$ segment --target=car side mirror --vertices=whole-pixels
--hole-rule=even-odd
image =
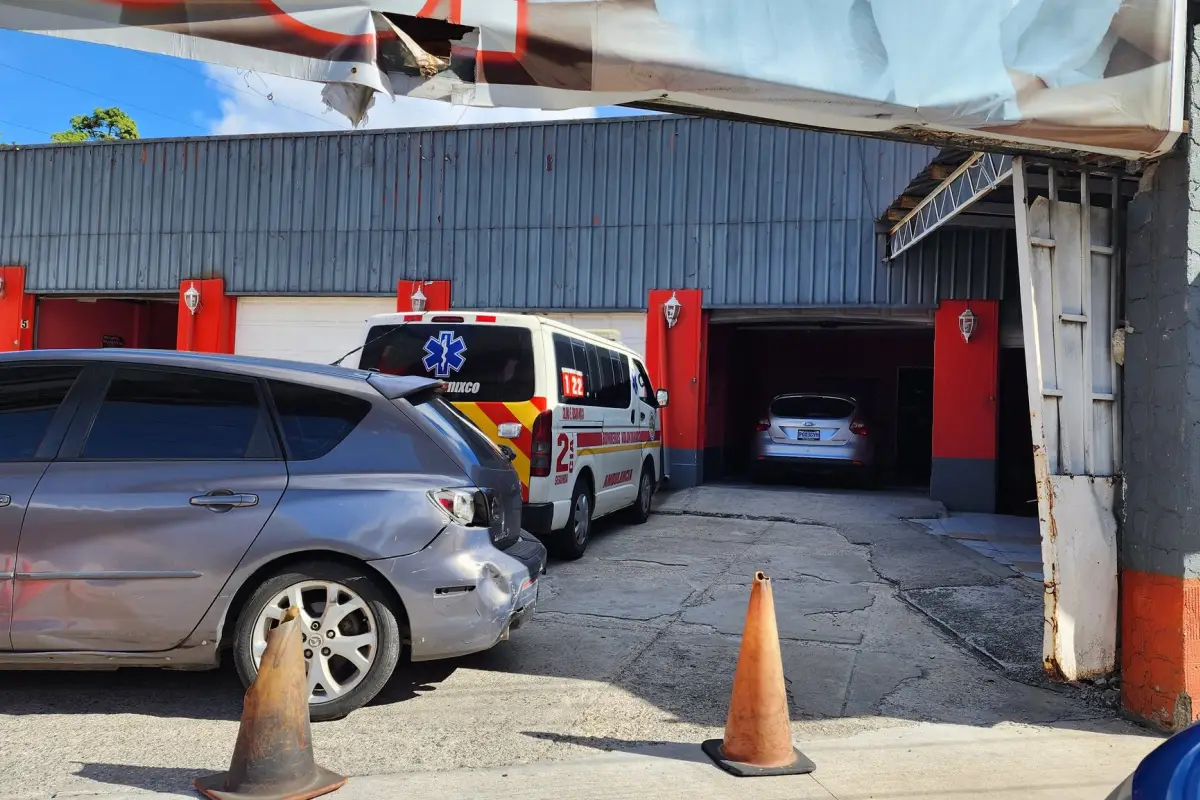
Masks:
[[[656,401],[658,408],[664,408],[668,406],[669,402],[669,392],[665,389],[658,389],[655,396]]]
[[[499,449],[501,453],[507,460],[511,462],[515,460],[516,454],[513,449],[506,445],[500,445]]]

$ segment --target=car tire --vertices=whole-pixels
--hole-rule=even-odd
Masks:
[[[390,600],[366,572],[339,563],[314,561],[293,565],[263,581],[247,600],[238,617],[232,647],[235,666],[244,685],[249,687],[257,673],[256,649],[261,650],[268,618],[268,605],[286,609],[283,596],[300,588],[301,605],[306,607],[301,619],[313,619],[308,610],[310,598],[319,596],[322,586],[337,588],[347,604],[361,604],[362,608],[349,613],[334,626],[333,632],[348,635],[347,631],[374,629],[375,640],[366,672],[344,694],[322,702],[310,702],[310,719],[317,722],[340,719],[369,702],[382,690],[394,673],[402,650],[403,638],[397,612]],[[324,660],[330,670],[346,674],[346,667],[355,667],[354,677],[364,670],[339,657]],[[324,658],[318,651],[305,647],[313,659]],[[318,635],[330,633],[314,631]]]
[[[593,501],[589,481],[582,475],[576,482],[573,490],[567,523],[564,528],[556,532],[553,541],[553,549],[556,555],[565,560],[576,560],[582,557],[586,550],[589,542],[593,519]]]
[[[643,524],[648,521],[651,514],[652,501],[654,492],[654,471],[653,462],[649,459],[645,459],[639,480],[637,497],[628,512],[629,521],[633,524]]]

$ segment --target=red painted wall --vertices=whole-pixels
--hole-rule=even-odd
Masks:
[[[999,335],[999,302],[973,300],[969,301],[942,301],[935,318],[934,377],[934,415],[933,458],[995,459],[997,451],[997,414]],[[959,328],[959,316],[969,307],[977,317],[976,327],[969,342],[964,341]]]
[[[446,311],[451,309],[451,282],[447,280],[421,281],[407,280],[399,280],[397,290],[397,311],[402,313],[412,311],[411,296],[419,285],[422,292],[426,297],[426,311]]]
[[[664,412],[664,432],[666,447],[693,450],[702,450],[704,437],[704,379],[703,342],[706,318],[702,308],[702,292],[698,290],[675,290],[674,294],[683,307],[676,327],[668,329],[662,307],[672,295],[672,290],[652,290],[649,294],[646,347],[647,367],[656,388],[666,388],[670,393],[669,407]]]
[[[233,354],[236,325],[236,298],[225,294],[222,278],[199,280],[183,280],[180,285],[177,324],[177,335],[178,349],[184,351]],[[194,316],[186,306],[183,296],[193,284],[200,293],[200,305]]]
[[[730,356],[734,327],[718,325],[706,325],[705,339],[708,365],[707,373],[705,413],[705,432],[704,443],[705,447],[721,447],[725,445],[727,436],[729,397],[729,381],[731,374]]]
[[[25,268],[16,266],[0,267],[0,277],[3,281],[3,296],[0,296],[0,352],[7,352],[32,349],[34,328],[34,296],[24,292],[25,279]]]
[[[170,303],[106,299],[87,301],[73,299],[44,297],[38,300],[36,316],[37,335],[36,344],[39,349],[102,348],[104,336],[120,336],[126,348],[175,349],[175,305]]]

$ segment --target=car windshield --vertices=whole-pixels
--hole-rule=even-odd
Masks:
[[[447,385],[446,397],[453,401],[490,402],[519,402],[531,399],[535,390],[533,349],[531,331],[526,328],[489,324],[432,323],[373,326],[369,331],[359,364],[360,368],[388,374],[428,377],[445,381]]]
[[[831,420],[844,419],[852,416],[856,408],[854,404],[841,398],[811,395],[789,396],[777,398],[771,405],[771,414],[777,417],[822,420]]]

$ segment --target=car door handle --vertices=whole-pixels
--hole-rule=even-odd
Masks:
[[[635,423],[636,410],[631,409],[631,413],[630,418],[631,424]]]
[[[8,507],[11,503],[11,496],[7,495],[0,495],[0,508]]]
[[[252,507],[258,504],[259,497],[255,494],[233,493],[211,493],[192,497],[189,501],[191,505],[199,507],[206,507],[218,510],[232,508]]]

